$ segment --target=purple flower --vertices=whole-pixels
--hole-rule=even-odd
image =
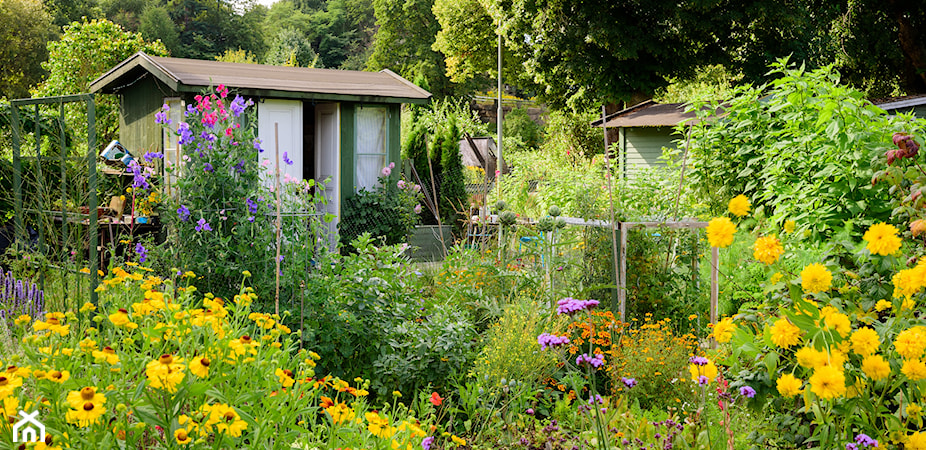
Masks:
[[[247,107],[248,103],[246,103],[244,98],[236,94],[235,98],[230,105],[230,109],[234,117],[238,117]]]
[[[578,312],[596,307],[600,302],[596,300],[579,300],[568,297],[558,301],[557,314],[561,315],[566,314],[571,316]]]
[[[603,404],[604,402],[603,398],[598,394],[591,395],[588,401],[588,404],[593,404],[597,403],[599,404]]]
[[[288,152],[284,152],[283,155],[283,161],[288,165],[293,165],[293,161],[289,159],[288,154]]]
[[[188,208],[184,205],[179,205],[181,206],[177,209],[177,213],[181,221],[185,222],[189,220],[190,214],[190,212]]]
[[[527,408],[525,412],[529,415],[534,415],[535,411],[531,408]]]
[[[253,223],[255,219],[255,217],[254,216],[250,216],[246,219],[251,223]]]
[[[582,354],[577,357],[576,361],[576,365],[581,366],[586,364],[590,365],[595,368],[601,367],[604,363],[604,356],[601,354],[596,354],[592,357],[587,354]]]
[[[868,447],[878,447],[879,445],[878,441],[873,439],[866,434],[860,433],[855,438],[856,443],[863,446]]]
[[[240,174],[244,174],[245,170],[244,165],[245,165],[245,161],[243,159],[239,161],[239,163],[234,166],[234,170]]]
[[[212,231],[212,229],[209,224],[208,224],[204,218],[202,218],[197,221],[197,225],[194,229],[199,232],[204,231]]]
[[[178,126],[177,133],[180,137],[178,141],[179,145],[185,145],[193,142],[193,136],[188,124],[182,121]]]
[[[147,251],[144,246],[140,243],[137,243],[135,248],[135,252],[139,255],[139,262],[143,263],[146,261],[147,257]]]
[[[260,153],[264,152],[264,149],[260,147],[260,141],[259,139],[255,139],[253,142],[253,145],[256,150]]]
[[[706,386],[709,382],[709,381],[708,377],[702,375],[698,377],[698,384],[702,386]]]
[[[547,333],[543,333],[538,336],[538,342],[541,346],[541,350],[558,347],[569,343],[570,341],[568,337],[564,336],[557,336]]]
[[[206,172],[212,173],[214,170],[213,166],[209,163],[205,163],[203,169]]]
[[[151,163],[155,159],[163,159],[164,156],[163,153],[157,152],[146,152],[143,157],[147,162]]]
[[[846,449],[847,450],[858,450],[858,446],[856,444],[852,443],[847,443],[845,447]]]
[[[155,122],[158,124],[170,125],[171,124],[171,120],[167,117],[167,113],[162,111],[155,114]],[[168,105],[164,105],[165,107]]]
[[[637,385],[637,381],[633,378],[628,378],[622,377],[621,379],[622,381],[628,389],[631,388],[635,387]]]
[[[689,359],[689,362],[693,364],[698,366],[702,366],[707,365],[709,361],[706,357],[700,356],[694,356]]]
[[[246,203],[248,210],[251,214],[256,214],[258,211],[258,207],[259,207],[258,203],[253,200],[249,198],[246,198]]]
[[[216,138],[217,137],[213,134],[206,131],[203,131],[199,137],[205,141],[211,142],[215,142]]]
[[[428,436],[423,439],[421,445],[424,450],[430,450],[432,444],[434,440],[434,436]]]
[[[748,386],[742,386],[739,391],[741,396],[744,396],[748,398],[752,398],[755,396],[756,392],[752,387]]]
[[[127,170],[133,172],[133,188],[149,189],[151,187],[147,181],[147,176],[143,173],[141,165],[137,161],[133,160],[130,164]]]

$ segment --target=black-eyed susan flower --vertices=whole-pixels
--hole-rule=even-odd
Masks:
[[[88,427],[94,424],[106,412],[106,408],[99,404],[87,401],[82,404],[77,408],[69,410],[66,414],[66,419],[68,423],[75,423],[81,427]]]
[[[192,440],[188,433],[186,429],[182,428],[178,428],[180,429],[175,430],[174,435],[175,439],[178,444],[183,445],[189,444]]]
[[[384,418],[375,412],[369,412],[364,415],[368,423],[367,429],[375,436],[385,439],[390,438],[395,434],[396,428],[391,426],[388,420]]]
[[[70,325],[64,325],[65,314],[58,312],[46,313],[46,321],[37,320],[33,325],[34,331],[40,331],[47,330],[53,333],[57,333],[61,336],[65,336],[68,334]]]
[[[107,346],[102,349],[98,351],[95,350],[91,352],[95,360],[100,361],[104,361],[111,365],[119,364],[119,356],[115,352],[115,350],[108,346]]]
[[[277,368],[275,374],[279,379],[280,383],[287,388],[292,386],[295,382],[293,376],[293,372],[287,369]]]
[[[138,328],[138,325],[130,320],[128,311],[124,308],[120,308],[114,313],[108,316],[109,320],[117,327],[125,326],[125,327],[130,329],[134,329]]]
[[[45,379],[58,383],[62,383],[66,381],[70,378],[70,373],[66,370],[62,371],[54,370],[50,370],[45,375]]]
[[[18,376],[6,373],[0,373],[0,399],[4,399],[11,395],[16,388],[22,386],[22,379]]]
[[[343,403],[339,403],[328,407],[325,410],[331,418],[333,424],[352,422],[355,417],[355,411],[350,407]]]
[[[210,410],[208,422],[216,427],[219,432],[227,434],[233,437],[240,437],[242,433],[247,427],[247,423],[242,420],[233,408],[226,404],[214,404]]]
[[[210,358],[203,356],[199,356],[191,359],[189,365],[190,372],[197,376],[197,377],[204,378],[208,377],[209,368],[211,364]]]

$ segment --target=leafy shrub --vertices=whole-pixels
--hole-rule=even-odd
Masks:
[[[556,332],[556,324],[547,323],[544,312],[547,308],[523,299],[509,305],[499,320],[485,334],[482,351],[476,359],[473,371],[475,378],[486,385],[494,385],[506,380],[515,380],[533,385],[552,375],[558,361],[555,352],[542,352],[536,337],[545,331]]]
[[[377,186],[371,192],[364,188],[346,199],[342,208],[342,219],[339,224],[339,236],[341,244],[347,251],[351,251],[351,242],[362,234],[367,233],[377,240],[381,240],[386,246],[406,242],[418,220],[417,211],[422,210],[419,203],[420,187],[403,179],[396,182],[390,174],[395,165],[391,163],[383,171]]]
[[[543,126],[531,119],[525,108],[515,108],[504,115],[503,122],[503,126],[504,130],[503,137],[516,137],[518,142],[522,147],[520,148],[508,146],[508,141],[506,140],[505,150],[533,150],[538,148],[542,142],[543,132]]]

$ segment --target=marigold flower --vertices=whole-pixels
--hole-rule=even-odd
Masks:
[[[796,223],[792,220],[786,220],[783,226],[783,230],[787,233],[793,233],[796,227]]]
[[[874,329],[865,327],[867,328],[860,328],[853,333],[850,339],[853,352],[861,356],[867,356],[875,353],[880,345],[879,335]]]
[[[832,282],[832,275],[826,267],[818,263],[813,263],[805,267],[800,274],[802,281],[802,287],[804,292],[810,294],[826,291],[830,289]]]
[[[734,332],[737,328],[733,321],[733,319],[728,317],[721,320],[713,326],[712,334],[718,343],[726,343],[730,341]]]
[[[919,359],[926,348],[926,328],[918,326],[900,332],[894,342],[895,350],[905,359]]]
[[[898,234],[898,230],[892,225],[883,223],[878,223],[870,227],[863,236],[863,240],[868,242],[866,247],[872,254],[887,255],[895,253],[901,246],[901,239]]]
[[[755,259],[768,265],[775,263],[779,258],[783,254],[784,250],[782,245],[775,235],[770,235],[772,236],[761,237],[757,239],[754,245],[754,251],[753,256]]]
[[[851,323],[848,317],[844,314],[835,311],[824,315],[824,323],[827,329],[834,330],[842,337],[848,336],[851,331]]]
[[[707,236],[709,243],[712,247],[725,248],[732,244],[734,235],[736,231],[736,226],[729,218],[723,217],[711,219],[706,229]]]
[[[728,209],[730,213],[739,217],[743,217],[749,214],[750,207],[750,203],[748,199],[745,195],[740,194],[729,201],[728,205]]]
[[[801,389],[803,382],[791,374],[784,374],[777,379],[776,385],[777,389],[780,394],[785,397],[792,397],[801,393],[803,389]]]
[[[880,355],[870,355],[863,359],[861,367],[866,376],[875,381],[880,380],[890,375],[891,371],[890,364]]]
[[[875,309],[877,312],[881,312],[892,308],[892,304],[890,301],[884,300],[880,300],[875,304]]]
[[[788,348],[798,344],[801,339],[801,330],[790,322],[787,318],[780,318],[774,323],[770,329],[772,343],[781,348]]]
[[[911,359],[909,360],[905,360],[901,369],[901,373],[903,374],[912,381],[918,381],[926,378],[926,364],[922,361],[918,359]]]
[[[831,399],[845,395],[846,391],[845,381],[846,381],[844,373],[842,369],[829,365],[825,365],[814,370],[814,374],[810,377],[809,382],[811,387],[811,391],[820,398],[825,399]]]

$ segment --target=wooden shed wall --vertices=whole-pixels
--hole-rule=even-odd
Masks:
[[[121,104],[119,140],[124,146],[138,158],[148,151],[160,150],[162,142],[162,130],[160,125],[155,122],[155,115],[162,106],[166,97],[178,95],[151,76],[147,76],[130,89],[124,90],[121,96],[122,100]]]
[[[626,166],[623,172],[626,176],[631,177],[641,170],[665,165],[664,161],[659,159],[662,154],[663,147],[676,148],[672,141],[676,138],[672,127],[634,127],[632,128],[622,128],[620,138],[622,149],[622,163]]]

